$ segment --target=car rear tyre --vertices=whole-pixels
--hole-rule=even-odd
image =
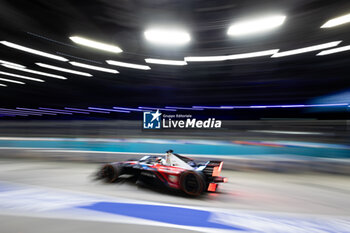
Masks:
[[[205,183],[204,179],[201,174],[198,173],[193,171],[187,171],[183,173],[180,178],[180,185],[182,190],[187,194],[193,196],[197,196],[203,193],[203,192],[205,188]]]
[[[109,183],[113,183],[114,182],[118,179],[122,172],[122,168],[120,165],[114,164],[105,164],[101,170],[101,175],[104,180]]]

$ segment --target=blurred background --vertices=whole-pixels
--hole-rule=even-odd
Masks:
[[[94,232],[98,231],[111,232],[119,228],[123,232],[231,232],[239,231],[256,232],[349,232],[350,154],[350,56],[350,1],[302,0],[225,0],[215,1],[193,0],[118,0],[55,1],[51,0],[0,0],[0,144],[0,223],[5,232]],[[102,163],[138,158],[146,154],[155,155],[162,154],[169,149],[201,161],[211,159],[224,160],[224,175],[229,178],[229,183],[221,185],[219,193],[210,193],[198,198],[190,198],[169,192],[157,191],[126,182],[108,185],[93,180],[93,175]],[[223,121],[221,128],[143,130],[143,113],[158,110],[163,114],[186,114],[201,120],[212,118]]]

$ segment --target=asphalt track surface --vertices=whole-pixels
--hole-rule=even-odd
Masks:
[[[189,198],[176,192],[157,190],[135,184],[128,180],[113,184],[106,184],[102,182],[93,180],[93,174],[100,166],[96,164],[36,161],[32,160],[20,160],[0,159],[0,184],[12,185],[51,190],[59,192],[70,192],[76,195],[85,195],[103,197],[110,199],[127,200],[131,201],[157,203],[168,205],[180,205],[185,207],[218,209],[234,213],[270,213],[275,215],[312,216],[321,216],[325,219],[340,216],[348,219],[350,215],[350,180],[348,176],[321,174],[290,174],[259,172],[245,172],[223,171],[222,175],[228,177],[229,182],[221,185],[218,193],[209,193],[197,198]],[[123,221],[116,222],[110,221],[101,221],[101,217],[95,219],[93,214],[83,219],[68,215],[52,214],[52,211],[45,216],[46,212],[34,211],[27,209],[8,208],[4,202],[20,202],[19,198],[5,199],[0,195],[0,219],[0,232],[8,233],[73,232],[101,232],[105,233],[112,232],[195,232],[191,229],[180,229],[165,225],[145,224],[141,222]],[[8,186],[0,186],[4,190]],[[284,232],[279,230],[270,232]],[[24,192],[25,197],[29,196]],[[56,202],[53,198],[51,202]]]

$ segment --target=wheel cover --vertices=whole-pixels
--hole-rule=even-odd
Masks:
[[[104,177],[109,181],[113,181],[115,174],[114,169],[111,165],[107,165],[103,170],[103,177]]]
[[[192,173],[189,173],[185,175],[183,179],[183,188],[185,192],[189,194],[194,195],[200,194],[201,188],[201,184],[199,178],[196,174]]]

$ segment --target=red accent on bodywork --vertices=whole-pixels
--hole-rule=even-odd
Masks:
[[[178,189],[180,188],[179,179],[181,173],[187,170],[182,168],[171,166],[166,166],[159,164],[152,166],[157,169],[157,170],[161,175],[167,182],[170,187]],[[169,176],[176,176],[177,178],[174,183],[174,179],[169,179]]]
[[[210,192],[215,192],[217,187],[217,184],[215,183],[209,183],[208,189],[206,189]]]
[[[215,176],[219,176],[221,172],[223,164],[223,162],[220,162],[220,165],[213,168],[212,176],[215,177]]]

